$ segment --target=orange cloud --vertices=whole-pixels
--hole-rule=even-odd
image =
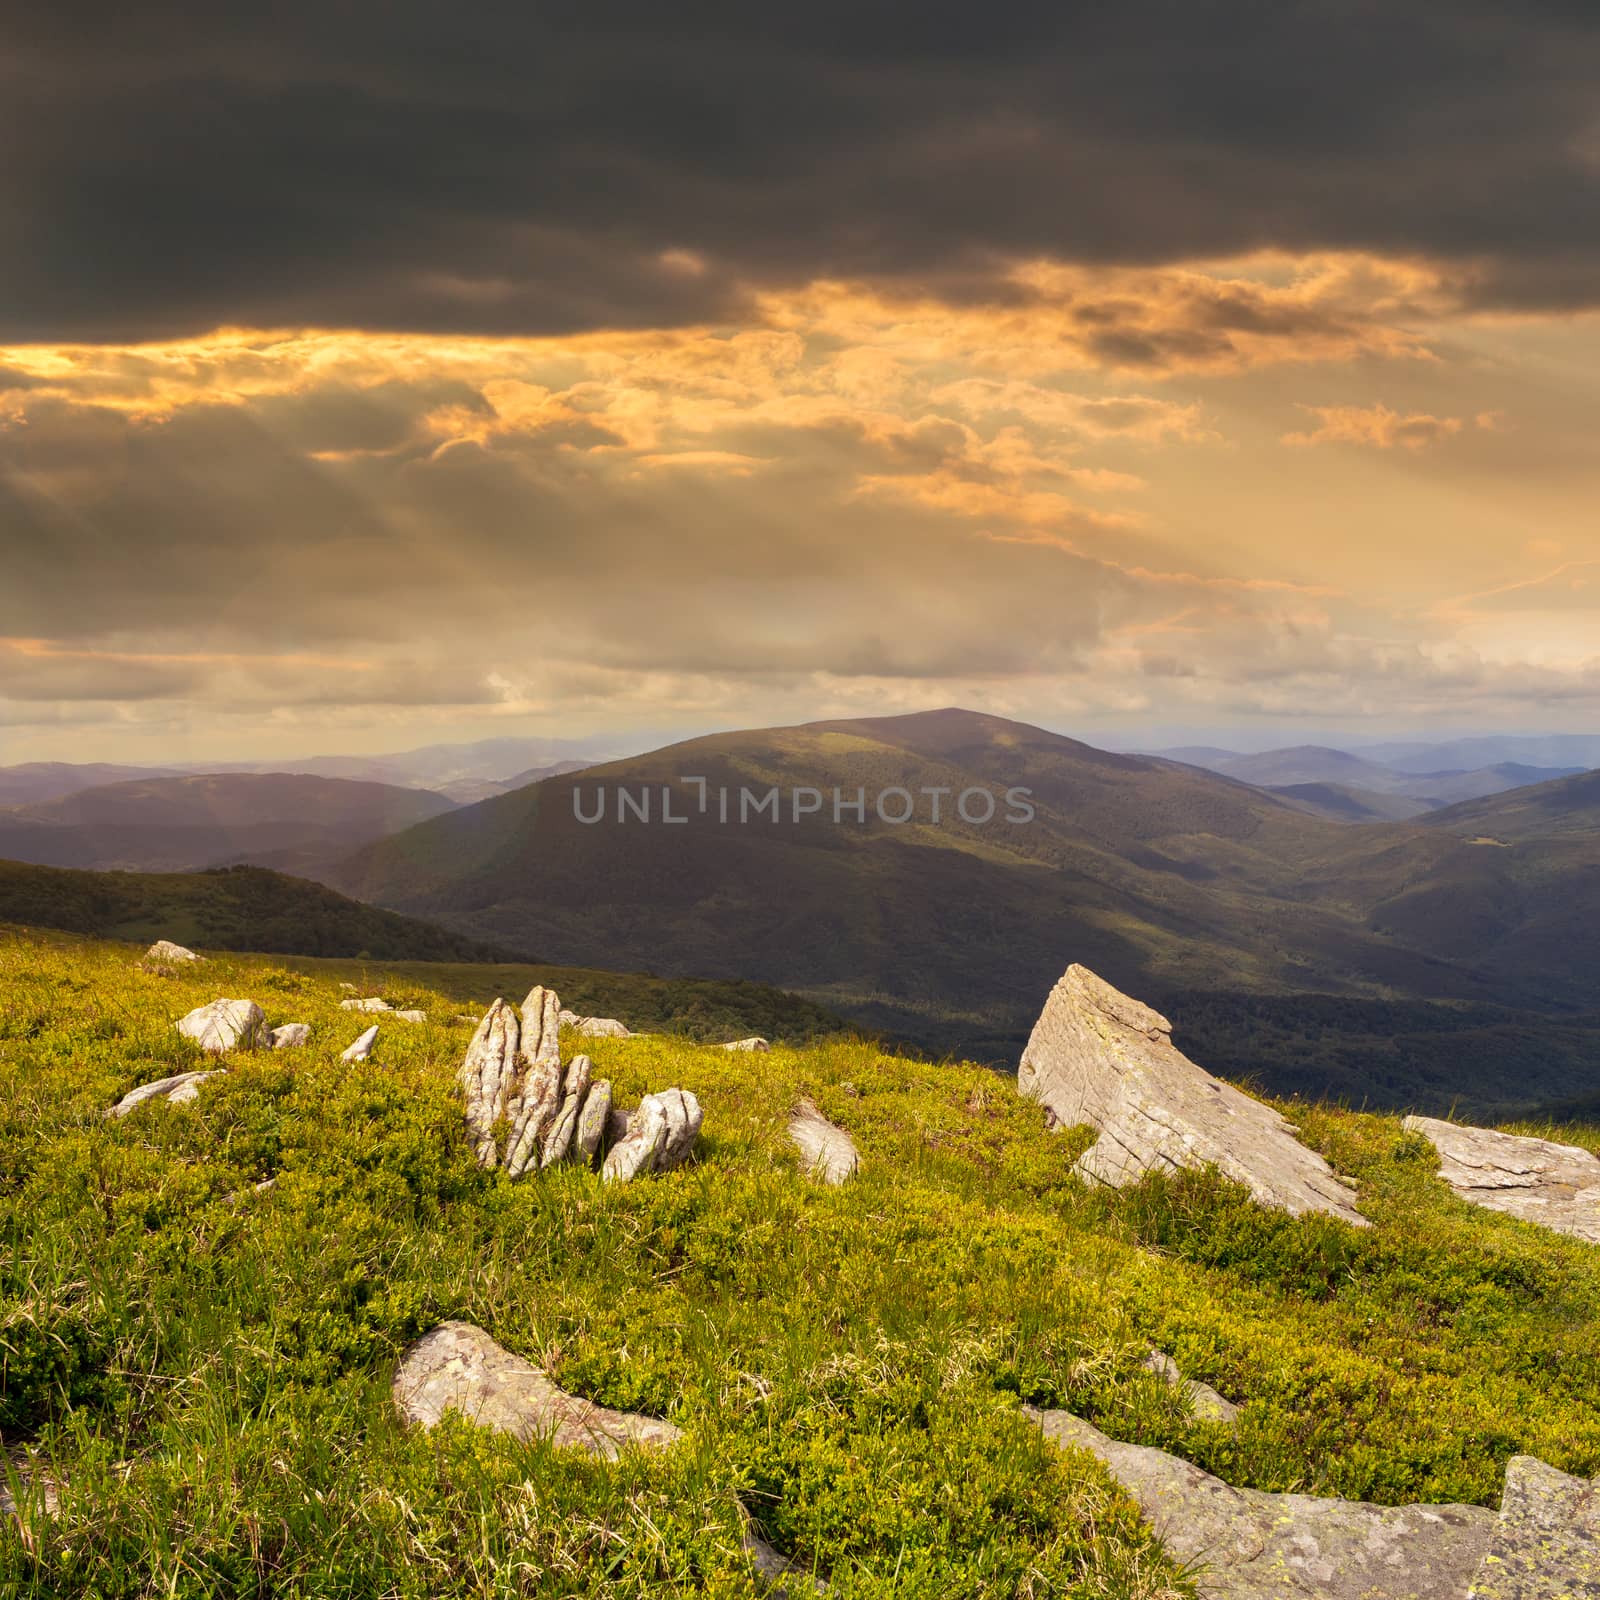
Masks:
[[[1458,433],[1464,425],[1461,418],[1436,416],[1425,413],[1402,414],[1380,403],[1370,407],[1300,407],[1319,419],[1320,425],[1314,430],[1284,434],[1281,443],[1302,447],[1334,443],[1365,445],[1387,450],[1397,446],[1416,451]]]

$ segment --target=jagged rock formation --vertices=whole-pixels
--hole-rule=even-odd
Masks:
[[[169,1076],[135,1088],[106,1112],[107,1117],[123,1118],[138,1106],[150,1100],[161,1098],[173,1104],[190,1103],[197,1098],[199,1085],[207,1079],[218,1074],[217,1069],[186,1072]]]
[[[391,1008],[386,1001],[378,997],[364,997],[344,1000],[340,1002],[341,1009],[373,1013],[380,1012],[389,1012]]]
[[[198,962],[204,959],[188,948],[171,941],[163,939],[153,943],[144,955],[143,964],[152,967],[170,967]]]
[[[626,1133],[608,1152],[602,1169],[604,1181],[626,1181],[649,1172],[665,1172],[682,1163],[692,1150],[702,1124],[702,1112],[696,1097],[689,1091],[673,1088],[643,1097],[639,1106],[630,1117]]]
[[[1297,1214],[1318,1210],[1363,1227],[1353,1190],[1338,1180],[1323,1159],[1297,1142],[1292,1125],[1269,1107],[1205,1072],[1174,1047],[1167,1019],[1075,963],[1056,984],[1034,1028],[1018,1069],[1018,1091],[1045,1105],[1055,1126],[1093,1125],[1101,1136],[1077,1164],[1077,1171],[1093,1180],[1120,1187],[1160,1168],[1201,1168],[1213,1164],[1226,1176],[1244,1184],[1258,1201]]]
[[[176,1024],[179,1033],[193,1040],[207,1053],[221,1054],[237,1048],[251,1049],[264,1042],[266,1032],[265,1015],[259,1006],[252,1001],[243,999],[218,999],[189,1013]]]
[[[1517,1456],[1508,1463],[1500,1516],[1467,1600],[1576,1600],[1600,1596],[1600,1480],[1590,1481],[1565,1474],[1530,1456]]]
[[[1199,1566],[1198,1592],[1211,1600],[1463,1600],[1490,1545],[1496,1516],[1482,1506],[1446,1505],[1389,1507],[1344,1500],[1234,1488],[1187,1462],[1154,1448],[1117,1442],[1068,1412],[1028,1410],[1051,1440],[1095,1454],[1137,1502],[1173,1557]]]
[[[626,1143],[627,1122],[618,1130],[610,1080],[592,1080],[592,1062],[580,1054],[563,1068],[558,1047],[563,1013],[556,992],[535,985],[517,1013],[502,999],[495,1000],[479,1024],[460,1068],[468,1129],[480,1167],[504,1167],[510,1178],[553,1165],[576,1153],[591,1164],[606,1146]],[[700,1128],[700,1111],[694,1096],[675,1089],[644,1099],[654,1103],[651,1137],[646,1142],[641,1124],[639,1139],[605,1168],[607,1178],[630,1177],[678,1164],[688,1153]],[[495,1129],[508,1126],[503,1150],[496,1144]]]
[[[765,1052],[770,1051],[770,1042],[764,1038],[757,1035],[752,1037],[725,1043],[720,1046],[723,1050],[738,1052]]]
[[[1404,1127],[1429,1139],[1441,1157],[1440,1176],[1461,1196],[1472,1203],[1600,1244],[1600,1158],[1582,1148],[1414,1115],[1406,1117]]]
[[[310,1025],[303,1023],[288,1023],[268,1030],[263,1040],[264,1048],[279,1049],[303,1046],[309,1041],[311,1030]]]
[[[362,1062],[368,1060],[379,1034],[379,1026],[374,1024],[362,1033],[341,1055],[341,1061],[347,1063]]]
[[[859,1152],[850,1134],[824,1117],[813,1101],[806,1097],[797,1104],[788,1124],[788,1136],[800,1153],[802,1167],[812,1176],[830,1184],[839,1185],[858,1170]]]
[[[1240,1408],[1211,1387],[1197,1380],[1185,1378],[1172,1357],[1152,1346],[1142,1364],[1145,1369],[1162,1380],[1168,1387],[1180,1391],[1186,1402],[1191,1415],[1197,1419],[1230,1423],[1237,1421]]]
[[[573,1446],[610,1459],[631,1443],[647,1449],[665,1448],[680,1438],[680,1430],[665,1421],[604,1408],[564,1392],[543,1371],[501,1347],[482,1329],[463,1321],[448,1321],[431,1330],[405,1352],[393,1379],[392,1396],[404,1420],[427,1427],[435,1426],[446,1410],[456,1410],[478,1424],[504,1432],[521,1441],[545,1439],[558,1446]]]

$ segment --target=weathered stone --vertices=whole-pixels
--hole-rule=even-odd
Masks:
[[[378,997],[363,997],[365,998],[347,999],[340,1002],[341,1009],[371,1013],[386,1012],[391,1009],[387,1002]]]
[[[668,1133],[655,1159],[655,1170],[664,1172],[678,1166],[689,1157],[702,1127],[703,1115],[698,1099],[692,1092],[676,1088],[669,1088],[645,1099],[658,1099],[667,1118]]]
[[[506,1114],[511,1127],[506,1146],[505,1168],[510,1177],[519,1177],[530,1164],[536,1164],[540,1151],[561,1108],[563,1075],[559,1051],[559,998],[554,991],[536,985],[525,998],[521,1010],[521,1041],[518,1079],[507,1101]]]
[[[605,1159],[602,1171],[604,1181],[628,1181],[652,1170],[670,1134],[666,1108],[658,1096],[646,1095],[630,1118],[626,1134],[612,1146]]]
[[[1592,1600],[1600,1595],[1600,1479],[1591,1481],[1565,1474],[1532,1457],[1516,1456],[1508,1464],[1500,1515],[1467,1600]]]
[[[629,1109],[617,1106],[613,1098],[613,1103],[608,1115],[605,1128],[603,1142],[608,1149],[614,1146],[627,1136],[631,1125],[633,1114]]]
[[[222,1054],[234,1049],[251,1049],[263,1042],[266,1032],[265,1015],[258,1005],[247,999],[218,999],[189,1013],[176,1024],[179,1033],[193,1040],[207,1053]]]
[[[494,1126],[505,1113],[509,1096],[517,1074],[521,1027],[516,1012],[503,998],[497,998],[482,1018],[458,1072],[464,1095],[466,1124],[480,1167],[491,1169],[499,1164],[499,1153],[494,1142]]]
[[[577,1055],[567,1066],[563,1079],[561,1107],[541,1148],[539,1166],[544,1169],[564,1159],[571,1149],[578,1124],[582,1105],[589,1088],[592,1063],[586,1055]]]
[[[600,1079],[592,1083],[582,1105],[575,1134],[575,1147],[585,1160],[592,1164],[602,1148],[612,1110],[612,1086],[610,1080]]]
[[[788,1124],[788,1136],[800,1153],[803,1169],[810,1175],[830,1184],[840,1184],[855,1173],[859,1165],[859,1153],[852,1137],[844,1130],[824,1117],[813,1101],[806,1097],[798,1103]]]
[[[469,1323],[449,1320],[430,1331],[405,1351],[393,1381],[393,1398],[404,1420],[432,1428],[447,1410],[455,1410],[481,1426],[504,1432],[524,1442],[540,1439],[612,1459],[628,1444],[656,1450],[677,1442],[681,1431],[665,1421],[604,1408],[564,1392],[540,1369],[499,1346],[485,1331]]]
[[[740,1510],[743,1520],[742,1547],[754,1574],[764,1591],[776,1600],[785,1600],[801,1589],[819,1595],[825,1595],[829,1592],[827,1584],[811,1572],[804,1563],[783,1556],[757,1532],[742,1504]]]
[[[123,1117],[140,1105],[157,1098],[166,1099],[169,1103],[182,1104],[191,1102],[197,1098],[199,1084],[217,1074],[216,1070],[203,1070],[176,1074],[141,1086],[131,1091],[105,1113],[109,1117]]]
[[[764,1038],[757,1036],[728,1042],[720,1046],[723,1050],[737,1052],[765,1052],[770,1051],[770,1043]]]
[[[426,1011],[418,1009],[392,1010],[390,1014],[392,1019],[405,1021],[411,1023],[424,1023],[427,1019]]]
[[[339,989],[343,991],[355,992],[357,986],[350,982],[341,980],[338,985]]]
[[[145,953],[144,963],[151,966],[175,966],[198,962],[203,959],[193,950],[171,941],[163,939],[153,943]]]
[[[379,1027],[375,1023],[365,1031],[342,1053],[341,1060],[346,1063],[354,1063],[368,1060],[379,1034]]]
[[[1173,1558],[1196,1565],[1199,1594],[1218,1600],[1461,1600],[1489,1545],[1495,1518],[1486,1508],[1464,1505],[1381,1506],[1359,1502],[1234,1488],[1182,1459],[1152,1448],[1114,1441],[1071,1413],[1028,1409],[1050,1440],[1095,1454],[1136,1501]]]
[[[1082,966],[1072,965],[1055,986],[1033,1030],[1019,1067],[1018,1091],[1044,1104],[1056,1126],[1092,1125],[1101,1135],[1076,1166],[1086,1178],[1115,1186],[1133,1182],[1152,1170],[1216,1166],[1224,1175],[1245,1185],[1258,1202],[1299,1214],[1318,1210],[1356,1225],[1367,1225],[1355,1208],[1355,1192],[1337,1178],[1324,1160],[1295,1140],[1293,1126],[1271,1108],[1205,1072],[1172,1046],[1167,1018],[1118,991]]]
[[[1171,1357],[1153,1346],[1141,1364],[1169,1387],[1180,1392],[1185,1400],[1191,1415],[1197,1419],[1230,1423],[1237,1421],[1240,1409],[1213,1388],[1197,1380],[1186,1379]]]
[[[268,1030],[264,1040],[265,1048],[280,1049],[303,1046],[309,1041],[311,1030],[310,1025],[303,1023],[288,1023]]]
[[[581,1035],[587,1037],[615,1037],[622,1038],[633,1037],[632,1031],[616,1018],[580,1017],[569,1012],[563,1014],[568,1020],[560,1025],[572,1028]]]
[[[1463,1198],[1475,1204],[1600,1244],[1600,1157],[1582,1148],[1419,1116],[1407,1116],[1404,1127],[1429,1139],[1441,1157],[1440,1176]]]

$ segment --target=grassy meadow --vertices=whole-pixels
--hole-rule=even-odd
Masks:
[[[1388,1117],[1294,1105],[1305,1139],[1358,1182],[1371,1229],[1268,1213],[1208,1175],[1095,1191],[1068,1173],[1088,1134],[1051,1134],[1006,1077],[972,1066],[904,1060],[843,1037],[733,1056],[677,1035],[584,1044],[625,1103],[672,1083],[694,1090],[706,1108],[697,1160],[674,1173],[614,1187],[571,1165],[515,1183],[474,1168],[453,1077],[485,995],[482,971],[224,955],[170,977],[142,971],[130,946],[0,932],[0,1442],[59,1481],[60,1509],[0,1521],[0,1594],[11,1596],[745,1596],[760,1593],[740,1551],[741,1515],[826,1580],[834,1597],[1170,1599],[1193,1592],[1096,1461],[1045,1444],[1020,1404],[1068,1406],[1114,1435],[1174,1450],[1237,1484],[1371,1499],[1497,1503],[1506,1457],[1527,1450],[1570,1472],[1600,1474],[1600,1251],[1464,1205],[1435,1178],[1432,1149]],[[447,1423],[429,1435],[400,1427],[388,1396],[394,1360],[409,1341],[448,1316],[475,1321],[579,1395],[672,1419],[686,1434],[674,1449],[605,1463]],[[221,995],[255,998],[273,1023],[311,1022],[308,1048],[236,1056],[190,1107],[151,1104],[116,1122],[103,1111],[137,1084],[200,1064],[172,1022]],[[783,1124],[803,1092],[855,1135],[864,1156],[859,1177],[830,1191],[799,1172]],[[1198,1421],[1140,1364],[1150,1341],[1245,1408],[1237,1428]],[[430,1012],[421,1026],[340,1012],[340,979]],[[338,1053],[373,1019],[382,1029],[373,1061],[345,1067]]]

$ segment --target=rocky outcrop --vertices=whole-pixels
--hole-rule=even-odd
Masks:
[[[268,1030],[263,1040],[264,1048],[279,1049],[303,1046],[308,1043],[311,1032],[310,1025],[303,1023],[288,1023]]]
[[[455,1410],[477,1424],[504,1432],[523,1442],[540,1439],[610,1458],[629,1445],[658,1450],[678,1441],[680,1430],[665,1421],[606,1408],[564,1392],[540,1369],[499,1346],[483,1329],[462,1321],[448,1321],[431,1330],[406,1351],[395,1374],[392,1391],[395,1403],[405,1421],[432,1428],[447,1410]]]
[[[1181,1394],[1191,1415],[1198,1420],[1213,1421],[1231,1424],[1237,1420],[1240,1408],[1209,1386],[1197,1380],[1185,1378],[1171,1356],[1151,1346],[1142,1363],[1143,1367],[1168,1386]]]
[[[1228,1177],[1245,1185],[1259,1202],[1298,1214],[1319,1210],[1358,1226],[1366,1222],[1355,1209],[1355,1192],[1337,1178],[1324,1160],[1297,1141],[1292,1125],[1271,1108],[1205,1072],[1174,1047],[1167,1018],[1112,987],[1083,966],[1072,965],[1055,986],[1033,1030],[1019,1067],[1018,1091],[1044,1104],[1055,1126],[1092,1125],[1101,1135],[1076,1166],[1089,1179],[1120,1187],[1154,1170],[1214,1166]]]
[[[769,1052],[771,1047],[769,1041],[762,1037],[754,1036],[747,1038],[728,1042],[719,1046],[724,1050],[734,1052]]]
[[[498,998],[480,1022],[460,1069],[468,1129],[480,1167],[503,1167],[511,1178],[548,1167],[575,1155],[591,1163],[610,1145],[604,1173],[613,1180],[666,1169],[684,1160],[700,1128],[700,1109],[693,1095],[673,1089],[644,1099],[652,1105],[649,1128],[638,1122],[636,1139],[618,1154],[630,1134],[625,1113],[620,1127],[609,1080],[593,1080],[591,1059],[580,1054],[563,1068],[558,1047],[563,1015],[555,992],[536,985],[517,1012]],[[496,1145],[495,1128],[508,1128],[503,1149]]]
[[[375,1023],[362,1033],[341,1055],[341,1061],[347,1063],[363,1062],[368,1060],[379,1036],[379,1027]]]
[[[840,1184],[856,1172],[859,1165],[859,1152],[850,1134],[827,1119],[808,1097],[796,1104],[788,1125],[788,1136],[800,1154],[802,1168],[810,1175],[828,1184]]]
[[[1419,1116],[1407,1116],[1403,1127],[1428,1139],[1440,1155],[1440,1176],[1463,1198],[1475,1204],[1600,1244],[1600,1158],[1582,1148]]]
[[[638,1108],[631,1114],[625,1135],[608,1152],[602,1170],[604,1181],[627,1181],[650,1172],[665,1172],[682,1163],[691,1152],[702,1125],[702,1113],[697,1098],[689,1091],[673,1088],[643,1097]]]
[[[195,1042],[208,1054],[222,1054],[235,1049],[252,1049],[263,1042],[267,1032],[264,1013],[258,1005],[247,999],[219,999],[186,1014],[176,1025],[178,1032]]]
[[[163,939],[155,942],[147,949],[142,964],[154,968],[169,968],[198,962],[203,959],[193,950],[171,941]]]
[[[387,1012],[392,1009],[387,1002],[378,997],[365,997],[341,1000],[340,1009],[372,1013]]]
[[[1530,1456],[1517,1456],[1508,1463],[1501,1513],[1467,1600],[1591,1600],[1600,1595],[1600,1480],[1591,1481],[1567,1475]]]
[[[148,1083],[132,1090],[106,1112],[107,1117],[123,1118],[140,1105],[155,1099],[163,1099],[173,1104],[187,1104],[197,1099],[199,1085],[212,1076],[219,1075],[216,1069],[185,1072]]]
[[[1199,1594],[1215,1600],[1463,1600],[1490,1544],[1496,1516],[1485,1508],[1465,1505],[1381,1506],[1359,1502],[1234,1488],[1187,1462],[1154,1448],[1117,1442],[1068,1412],[1029,1410],[1052,1441],[1085,1450],[1098,1457],[1137,1502],[1173,1558],[1196,1566]]]

